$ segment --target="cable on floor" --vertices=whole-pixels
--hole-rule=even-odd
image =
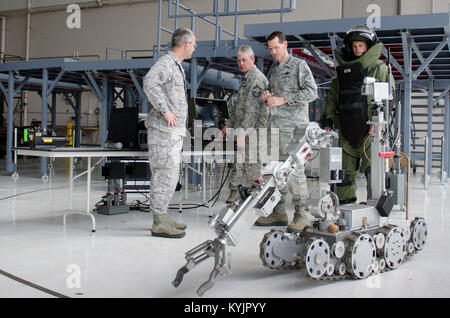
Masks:
[[[190,209],[194,209],[202,207],[208,207],[207,204],[214,200],[215,200],[211,208],[215,205],[217,201],[220,196],[221,191],[232,169],[233,168],[229,167],[226,175],[224,180],[225,170],[228,165],[224,165],[224,167],[222,171],[220,187],[219,187],[217,192],[205,203],[201,204],[195,203],[185,203],[181,204],[181,208],[189,210]],[[144,212],[149,212],[149,204],[145,204],[149,201],[149,199],[145,192],[141,192],[136,188],[137,192],[145,197],[146,199],[143,203],[139,200],[133,200],[130,206],[130,210],[138,210]],[[180,204],[173,203],[169,205],[168,209],[177,210],[180,208]],[[98,202],[101,203],[102,201]]]
[[[0,269],[0,275],[2,275],[15,281],[20,283],[38,290],[58,298],[70,298],[70,297],[54,291],[36,284],[23,279],[19,277],[4,271]]]

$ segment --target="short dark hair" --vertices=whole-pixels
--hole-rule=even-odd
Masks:
[[[180,47],[186,42],[190,40],[194,37],[194,33],[189,29],[185,28],[179,28],[173,33],[171,41],[172,47]]]
[[[267,41],[270,41],[276,38],[277,37],[279,41],[280,44],[283,44],[286,40],[286,38],[284,34],[280,31],[274,31],[267,37]]]

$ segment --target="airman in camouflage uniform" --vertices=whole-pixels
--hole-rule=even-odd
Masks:
[[[172,37],[172,48],[170,52],[159,59],[144,77],[143,88],[152,106],[146,120],[146,126],[148,130],[148,142],[149,162],[151,174],[149,197],[150,212],[153,212],[152,236],[179,238],[184,237],[186,225],[171,220],[167,214],[167,208],[174,193],[179,176],[179,166],[181,159],[181,152],[183,144],[183,138],[186,133],[186,122],[188,106],[186,96],[185,74],[181,62],[190,58],[195,49],[196,39],[192,31],[183,28],[175,31]]]
[[[234,201],[237,196],[237,188],[239,184],[250,185],[256,179],[261,178],[261,172],[262,164],[258,154],[257,143],[257,139],[259,128],[268,128],[269,112],[267,105],[260,97],[261,93],[268,88],[268,81],[263,73],[254,65],[255,59],[253,50],[249,45],[243,45],[238,50],[237,59],[239,68],[244,74],[238,92],[230,101],[228,106],[230,114],[223,131],[229,128],[240,129],[235,131],[237,136],[238,144],[237,158],[232,171],[230,186],[231,191],[227,203]],[[249,134],[252,134],[256,138],[249,138]],[[252,159],[250,153],[255,154]]]
[[[269,106],[271,113],[270,127],[279,129],[279,160],[285,160],[289,155],[287,148],[292,139],[296,124],[309,124],[309,103],[317,98],[317,86],[310,70],[306,62],[290,55],[287,50],[287,42],[283,33],[275,31],[268,38],[268,47],[272,56],[278,63],[274,66],[269,79],[269,91],[263,92],[262,97]],[[298,167],[292,174],[288,181],[288,188],[292,195],[295,206],[294,220],[288,227],[288,232],[300,232],[308,223],[305,211],[306,201],[309,196],[303,167]],[[281,200],[270,216],[258,218],[256,225],[262,226],[287,225],[288,221],[285,209],[285,199],[288,191],[283,191]]]

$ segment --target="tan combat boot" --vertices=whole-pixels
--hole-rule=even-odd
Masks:
[[[226,203],[230,203],[234,202],[237,198],[239,193],[238,192],[237,190],[231,190],[230,194],[226,201]]]
[[[305,204],[303,203],[299,205],[295,205],[295,211],[293,221],[287,228],[287,232],[292,233],[298,233],[302,231],[305,227],[309,225],[308,219],[307,219],[305,211]]]
[[[183,223],[179,222],[177,222],[173,220],[169,217],[168,216],[169,222],[169,224],[179,230],[185,230],[187,226]]]
[[[182,238],[186,233],[182,230],[177,228],[172,224],[176,224],[179,226],[183,225],[186,227],[184,224],[174,222],[169,218],[167,214],[153,214],[153,223],[151,231],[153,236],[156,236],[170,238]]]
[[[259,217],[257,221],[255,223],[256,226],[284,226],[288,225],[288,220],[287,215],[285,211],[284,204],[281,207],[278,205],[274,208],[273,213],[266,217]]]

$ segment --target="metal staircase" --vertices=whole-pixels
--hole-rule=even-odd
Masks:
[[[423,169],[426,161],[426,146],[431,147],[428,151],[428,169],[437,169],[442,175],[444,154],[445,118],[445,103],[442,99],[437,101],[441,94],[438,92],[433,94],[432,100],[429,95],[420,90],[413,90],[411,98],[412,99],[411,114],[411,167],[414,173],[419,168]],[[427,105],[431,99],[431,106]],[[431,112],[431,118],[428,117]]]

